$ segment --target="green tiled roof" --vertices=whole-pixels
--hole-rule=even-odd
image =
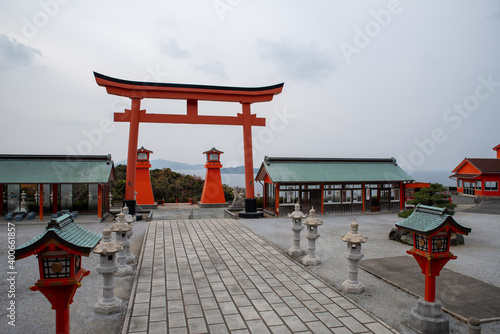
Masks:
[[[28,155],[0,155],[0,183],[28,184],[33,183],[42,184],[47,183],[51,184],[58,183],[107,183],[114,178],[113,163],[110,156],[50,156]]]
[[[265,172],[274,183],[286,183],[293,182],[300,183],[323,182],[382,182],[413,181],[413,178],[397,165],[395,159],[341,159],[287,158],[276,158],[266,157],[257,175],[257,180],[263,180]]]
[[[418,204],[411,215],[403,221],[394,225],[400,229],[424,235],[430,235],[437,231],[446,224],[450,224],[460,233],[467,235],[472,230],[458,223],[450,216],[445,208],[440,208]]]
[[[82,255],[88,256],[92,250],[98,243],[101,239],[102,235],[87,230],[74,222],[70,214],[63,214],[61,217],[52,219],[47,225],[45,232],[39,235],[15,249],[16,258],[23,258],[25,254],[31,252],[41,245],[51,239],[53,239],[70,248],[78,251],[82,253]]]

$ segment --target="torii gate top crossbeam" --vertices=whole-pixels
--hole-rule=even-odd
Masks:
[[[98,85],[106,87],[109,94],[133,98],[149,98],[172,99],[195,100],[233,102],[247,103],[271,101],[274,95],[280,94],[283,88],[284,83],[263,87],[242,87],[220,86],[185,84],[161,83],[131,81],[114,78],[94,72],[95,79]]]

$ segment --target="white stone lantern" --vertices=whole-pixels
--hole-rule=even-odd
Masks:
[[[134,232],[133,231],[133,226],[134,216],[130,215],[129,212],[129,208],[125,205],[122,210],[122,211],[125,215],[125,221],[129,224],[130,228],[126,235],[128,243],[129,244],[125,247],[126,255],[126,263],[130,265],[134,265],[135,267],[136,262],[135,255],[130,252],[130,239]]]
[[[288,214],[288,217],[292,218],[292,222],[291,229],[294,233],[293,245],[288,251],[289,255],[298,257],[304,255],[305,251],[301,249],[300,244],[300,234],[304,227],[302,224],[302,220],[307,216],[300,211],[300,203],[295,203],[295,209],[292,213]]]
[[[317,265],[321,263],[321,260],[315,255],[316,245],[316,240],[321,236],[317,231],[318,227],[324,223],[318,219],[320,218],[315,217],[315,211],[313,207],[309,212],[309,217],[302,223],[306,226],[307,230],[306,238],[308,239],[308,254],[302,259],[302,263],[307,266],[312,265]]]
[[[361,244],[366,242],[368,238],[358,233],[358,224],[354,218],[353,222],[351,224],[351,231],[345,235],[341,235],[341,240],[347,243],[347,251],[343,254],[349,261],[349,279],[343,282],[341,286],[342,290],[347,293],[358,294],[362,293],[364,290],[364,285],[358,281],[358,261],[362,259],[365,255],[361,253]]]
[[[131,227],[125,220],[125,214],[121,211],[116,218],[116,223],[114,223],[111,229],[115,233],[116,237],[116,241],[124,247],[118,254],[118,270],[115,276],[121,276],[132,275],[133,271],[132,267],[127,264],[126,259],[126,248],[130,246],[126,234],[130,231]]]
[[[103,276],[103,296],[95,305],[95,312],[102,314],[111,314],[120,312],[122,308],[122,300],[114,296],[114,276],[118,269],[116,262],[116,253],[122,250],[124,248],[115,241],[111,240],[112,231],[106,227],[103,231],[103,238],[93,251],[95,253],[100,255],[100,263],[96,270]]]

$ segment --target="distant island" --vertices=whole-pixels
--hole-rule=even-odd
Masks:
[[[205,170],[204,164],[190,164],[179,162],[172,161],[161,159],[157,159],[155,160],[151,160],[150,162],[152,166],[151,169],[159,169],[168,168],[176,172],[182,173],[184,171],[197,170]],[[244,166],[238,166],[236,167],[224,167],[220,170],[222,174],[245,174]],[[117,163],[117,165],[126,165],[126,160],[122,160]],[[254,174],[259,171],[257,168],[254,168]]]

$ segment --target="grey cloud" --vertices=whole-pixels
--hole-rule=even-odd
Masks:
[[[265,40],[260,40],[259,44],[262,50],[261,57],[266,60],[270,60],[274,62],[283,70],[293,77],[299,79],[305,79],[313,81],[319,81],[335,69],[335,65],[333,61],[313,44],[307,45],[292,46],[283,42],[273,42]]]
[[[36,56],[42,56],[41,51],[32,47],[26,45],[13,38],[0,34],[0,69],[5,70],[13,68],[19,66],[23,67],[27,67],[32,65]]]
[[[172,39],[167,40],[169,41],[162,41],[160,44],[160,51],[165,54],[176,58],[185,58],[190,57],[190,52],[185,49],[181,48],[178,44],[176,40]]]
[[[196,68],[202,71],[207,74],[211,75],[219,79],[223,79],[226,77],[225,73],[225,69],[222,63],[216,60],[212,61],[206,62],[200,65],[195,65]]]

